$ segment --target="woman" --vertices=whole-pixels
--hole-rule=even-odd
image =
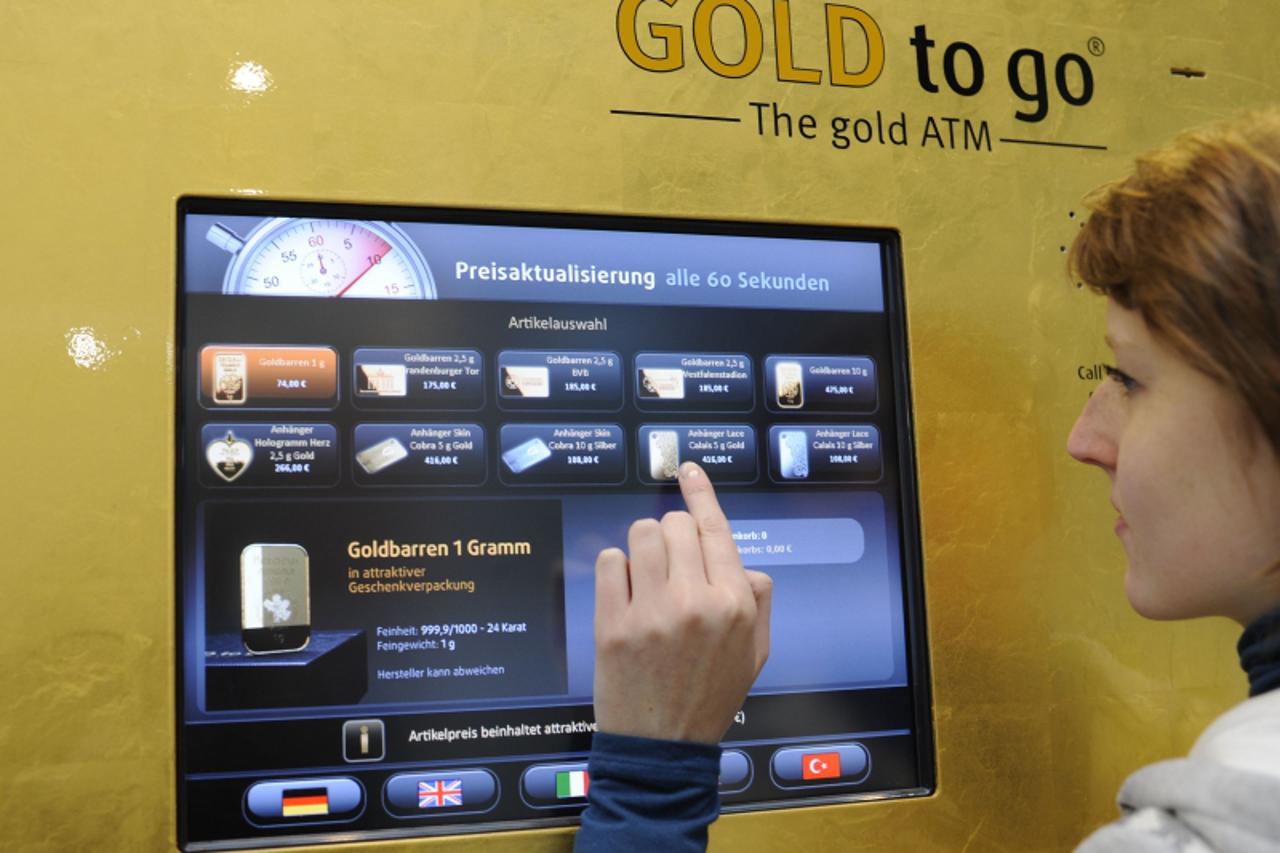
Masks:
[[[1100,190],[1089,200],[1093,213],[1072,247],[1071,269],[1107,300],[1106,340],[1117,360],[1082,412],[1067,441],[1071,457],[1105,471],[1118,517],[1115,529],[1127,555],[1126,593],[1135,611],[1154,620],[1224,615],[1245,627],[1238,647],[1253,697],[1214,722],[1186,757],[1145,767],[1129,778],[1118,795],[1123,817],[1084,840],[1080,851],[1280,850],[1280,113],[1270,112],[1190,133],[1139,160],[1134,175]],[[628,538],[629,557],[616,548],[601,553],[597,565],[595,705],[599,727],[590,763],[592,786],[576,850],[701,850],[718,809],[719,742],[767,655],[771,584],[766,576],[743,569],[709,481],[695,465],[686,464],[678,478],[690,512],[635,523]]]

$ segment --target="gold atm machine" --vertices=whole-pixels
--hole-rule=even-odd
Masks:
[[[1209,18],[1196,3],[953,4],[768,0],[576,0],[559,3],[121,3],[62,7],[19,0],[0,13],[5,244],[11,247],[7,357],[21,381],[3,418],[7,446],[47,449],[12,466],[6,495],[5,629],[0,637],[0,840],[11,850],[567,850],[590,785],[593,560],[637,519],[679,507],[675,468],[693,459],[716,480],[744,562],[775,579],[772,655],[725,739],[712,850],[1060,850],[1112,817],[1114,789],[1138,765],[1185,751],[1202,725],[1244,693],[1228,624],[1147,625],[1127,610],[1102,479],[1065,458],[1065,434],[1101,371],[1101,303],[1064,274],[1065,250],[1087,214],[1080,198],[1177,130],[1272,98],[1275,26],[1231,5]]]
[[[178,205],[181,282],[178,394],[179,813],[190,849],[268,840],[319,841],[339,831],[374,838],[569,824],[587,801],[595,558],[603,546],[624,541],[631,521],[681,506],[675,481],[681,461],[697,461],[718,484],[745,565],[770,570],[777,588],[771,657],[727,738],[720,788],[727,811],[926,795],[935,787],[897,239],[893,232],[812,226],[187,198]]]

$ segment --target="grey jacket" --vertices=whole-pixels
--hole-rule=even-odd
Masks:
[[[1077,853],[1259,853],[1280,851],[1280,689],[1243,702],[1219,718],[1202,734],[1187,757],[1160,762],[1140,769],[1126,780],[1117,797],[1123,817],[1092,834],[1077,849]]]

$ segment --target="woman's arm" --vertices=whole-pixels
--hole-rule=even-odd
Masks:
[[[706,827],[718,814],[719,743],[768,656],[772,582],[766,574],[744,570],[729,525],[706,474],[692,462],[680,469],[679,482],[688,512],[669,512],[660,520],[635,521],[628,534],[628,554],[617,548],[603,550],[596,562],[595,660],[594,702],[599,734],[592,753],[588,804],[576,849],[700,849],[705,845]]]

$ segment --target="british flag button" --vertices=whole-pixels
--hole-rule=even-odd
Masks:
[[[493,773],[484,769],[438,771],[427,773],[402,773],[390,777],[384,786],[384,800],[389,813],[399,818],[426,818],[451,814],[484,812],[492,808],[498,797],[498,782]]]

